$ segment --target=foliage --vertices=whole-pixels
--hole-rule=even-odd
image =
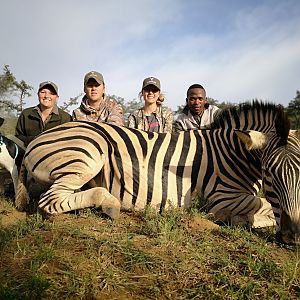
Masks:
[[[8,93],[12,92],[14,87],[15,78],[11,71],[10,70],[8,65],[5,65],[3,68],[3,74],[0,75],[0,95],[1,99]]]
[[[294,129],[300,129],[300,91],[296,91],[296,97],[288,103],[287,112],[290,118],[291,122],[291,128]]]
[[[25,104],[25,98],[31,96],[30,91],[33,90],[33,87],[26,83],[24,80],[18,81],[10,70],[9,65],[5,65],[3,69],[3,74],[0,74],[0,110],[2,115],[11,115],[15,110],[18,115],[23,109]],[[14,103],[16,99],[17,103]]]

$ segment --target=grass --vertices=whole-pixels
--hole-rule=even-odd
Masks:
[[[13,135],[15,134],[15,130],[17,122],[17,117],[9,117],[5,118],[3,125],[2,124],[0,132],[5,135]]]
[[[43,221],[37,213],[10,224],[5,224],[5,217],[11,218],[15,213],[14,209],[4,197],[0,202],[0,242],[0,299],[189,299],[298,299],[300,295],[299,249],[289,248],[276,244],[273,238],[273,231],[250,231],[240,227],[202,227],[202,216],[194,212],[189,213],[178,210],[168,212],[163,215],[158,215],[147,209],[142,213],[122,213],[120,220],[114,222],[99,215],[97,211],[88,209],[75,214],[67,214],[56,217],[51,221]]]

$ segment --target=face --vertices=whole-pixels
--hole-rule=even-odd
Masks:
[[[142,91],[143,97],[146,104],[149,104],[156,103],[160,94],[160,90],[156,87],[152,85],[148,85],[150,86],[146,86]]]
[[[206,97],[206,91],[200,88],[195,88],[188,91],[187,103],[189,108],[193,113],[198,115],[202,113],[203,112],[205,108],[204,106],[207,102]]]
[[[54,106],[57,102],[59,97],[56,94],[52,89],[46,87],[39,90],[38,95],[40,105],[42,110],[45,109],[53,108]]]
[[[89,102],[92,103],[101,101],[103,99],[103,95],[105,92],[105,87],[103,83],[100,84],[93,79],[90,79],[87,83],[84,88],[84,91],[87,97]]]

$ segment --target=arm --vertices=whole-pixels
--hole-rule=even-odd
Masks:
[[[124,119],[122,106],[116,103],[115,102],[112,106],[111,110],[108,117],[107,118],[107,123],[112,124],[118,125],[119,126],[123,126],[124,124]]]
[[[70,114],[66,112],[64,112],[64,114],[62,116],[62,124],[65,123],[72,121],[72,118]]]
[[[27,148],[27,145],[36,137],[34,136],[28,136],[26,132],[25,117],[23,113],[22,112],[18,119],[15,132],[15,136],[19,139],[24,142],[24,143]]]
[[[173,115],[172,111],[168,111],[165,117],[165,122],[163,130],[163,132],[170,132],[171,134],[173,127]]]
[[[177,132],[184,131],[184,129],[182,125],[182,123],[177,120],[176,119],[174,127],[174,131]]]
[[[136,124],[134,115],[132,114],[130,114],[128,118],[128,127],[131,128],[136,128]]]

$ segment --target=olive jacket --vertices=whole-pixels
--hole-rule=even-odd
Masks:
[[[71,121],[71,116],[66,112],[56,106],[53,107],[53,109],[45,123],[43,121],[39,112],[40,112],[39,105],[37,106],[24,109],[18,119],[16,127],[15,136],[19,139],[24,142],[25,147],[38,135],[43,132],[47,130],[67,122]]]

